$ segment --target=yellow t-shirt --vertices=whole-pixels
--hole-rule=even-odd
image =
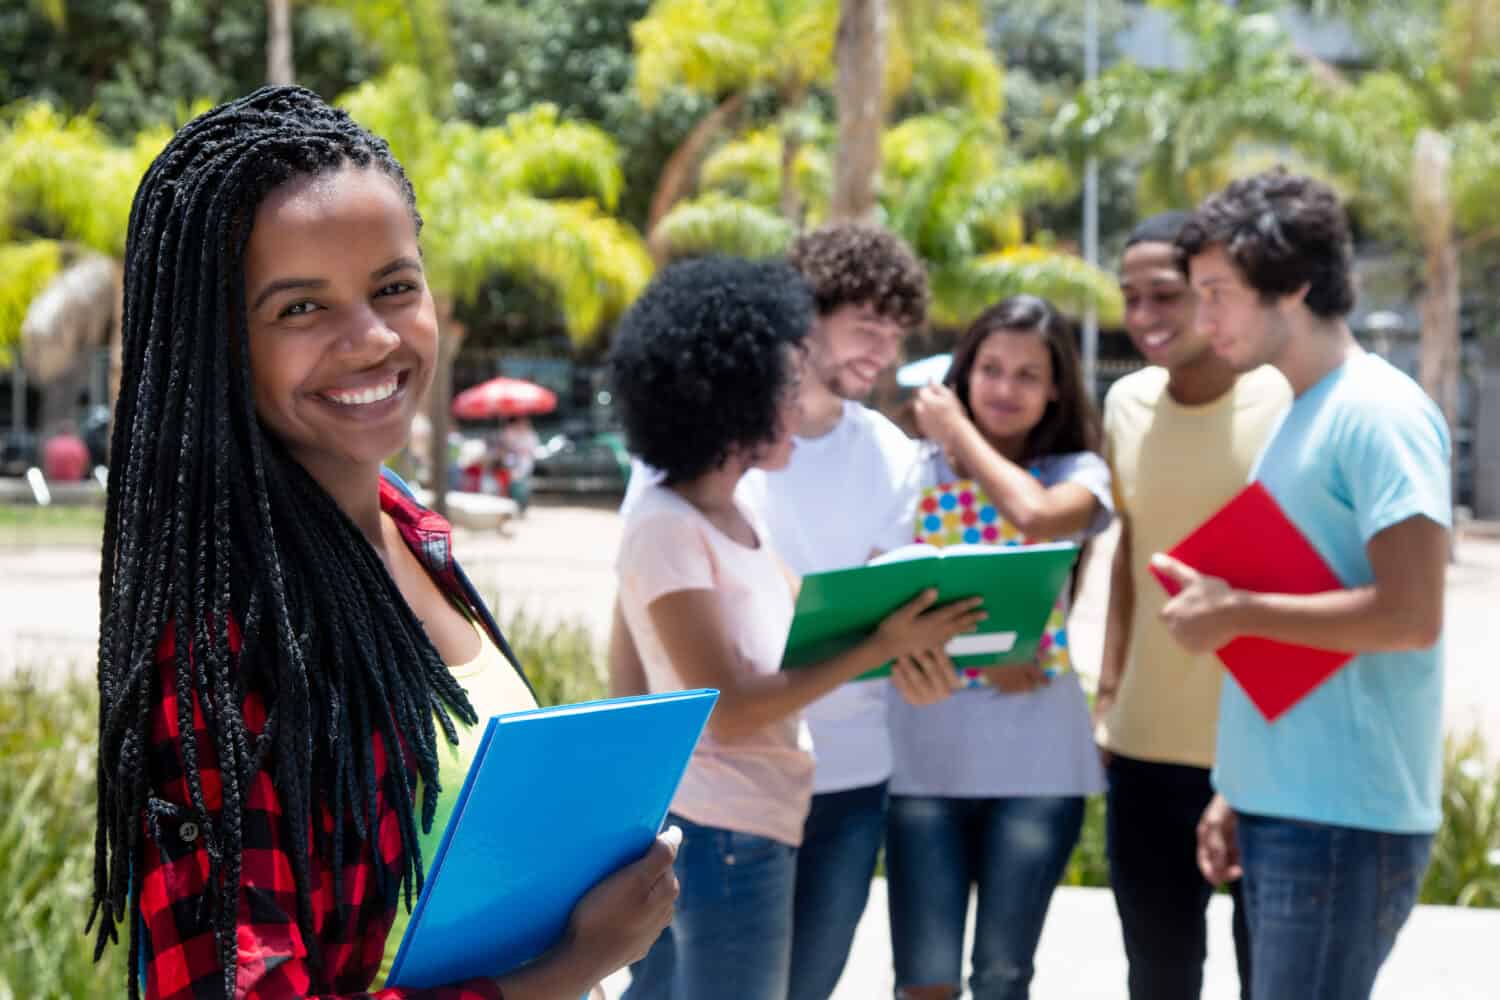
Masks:
[[[440,791],[430,831],[419,833],[423,864],[430,865],[443,836],[455,803],[484,732],[487,720],[494,715],[536,708],[537,704],[525,682],[504,656],[480,623],[471,619],[481,641],[480,654],[464,665],[450,666],[450,672],[465,689],[480,723],[470,727],[457,722],[458,744],[450,744],[439,730],[437,737]],[[395,918],[387,938],[383,958],[374,982],[379,989],[385,984],[410,918],[403,894],[398,902]],[[420,780],[413,801],[419,804],[422,792]]]
[[[1158,617],[1167,595],[1147,569],[1151,554],[1170,549],[1246,485],[1252,465],[1291,400],[1291,389],[1278,371],[1267,366],[1242,376],[1229,393],[1204,406],[1178,405],[1167,392],[1168,372],[1153,366],[1120,379],[1111,389],[1105,403],[1106,456],[1112,468],[1117,511],[1132,538],[1131,571],[1135,593],[1130,649],[1113,708],[1096,733],[1101,745],[1123,755],[1148,761],[1208,767],[1213,765],[1222,668],[1214,655],[1191,655],[1174,641]]]

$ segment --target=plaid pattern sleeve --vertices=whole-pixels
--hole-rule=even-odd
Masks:
[[[399,836],[394,812],[386,807],[386,788],[399,772],[388,768],[384,747],[376,743],[375,756],[380,772],[375,841],[346,862],[341,894],[335,898],[331,866],[315,854],[310,860],[310,896],[321,967],[313,967],[296,920],[297,900],[279,799],[267,768],[260,770],[249,786],[242,826],[243,862],[238,904],[236,998],[263,1000],[294,998],[367,998],[387,1000],[502,1000],[496,984],[483,980],[430,990],[371,989],[397,905],[394,892],[383,896],[376,883],[394,886]],[[207,815],[194,810],[183,765],[185,746],[173,680],[172,638],[168,635],[157,652],[159,697],[153,711],[148,765],[152,794],[144,826],[139,905],[143,942],[145,995],[152,1000],[197,1000],[222,997],[223,973],[206,907],[210,857],[222,800],[221,777],[200,704],[192,705],[194,737]],[[248,728],[258,734],[265,725],[264,705],[252,694],[243,707]],[[326,808],[313,819],[332,831],[332,815]],[[344,841],[352,848],[359,843],[351,823]],[[386,866],[392,878],[377,880],[376,864]]]

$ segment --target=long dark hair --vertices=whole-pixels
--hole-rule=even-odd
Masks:
[[[1028,433],[1022,458],[1024,464],[1049,455],[1100,450],[1102,434],[1098,411],[1084,385],[1078,351],[1070,324],[1046,299],[1024,294],[1008,297],[985,310],[968,328],[955,349],[944,383],[954,390],[972,421],[973,412],[969,397],[970,376],[980,348],[995,333],[1028,334],[1042,337],[1047,345],[1057,397],[1049,402],[1039,423]]]
[[[376,794],[375,735],[395,755],[403,748],[423,783],[420,823],[430,827],[438,792],[437,728],[455,740],[454,718],[474,723],[475,713],[367,540],[331,498],[256,420],[248,355],[243,261],[255,210],[269,192],[293,178],[353,167],[383,171],[399,187],[417,220],[413,189],[385,143],[305,89],[264,88],[194,119],[178,132],[148,170],[132,204],[125,259],[122,384],[114,421],[100,588],[98,812],[93,919],[99,919],[97,953],[117,937],[116,923],[130,920],[129,993],[136,997],[144,820],[152,807],[150,720],[162,700],[154,654],[163,636],[175,636],[171,677],[179,715],[184,778],[210,861],[208,914],[224,971],[225,996],[235,991],[236,930],[246,796],[257,772],[268,769],[282,805],[297,896],[297,922],[315,968],[320,964],[309,897],[309,845],[330,864],[338,895],[346,861],[373,847]],[[400,888],[419,889],[422,874],[411,775],[397,764],[385,786],[400,821]],[[203,712],[222,779],[222,807],[215,813],[208,807],[193,726],[195,706]],[[259,737],[247,727],[241,708],[251,691],[262,699],[267,715]],[[332,812],[332,835],[312,820],[314,800]],[[376,864],[377,890],[392,890],[384,868]],[[349,821],[364,844],[345,843]]]

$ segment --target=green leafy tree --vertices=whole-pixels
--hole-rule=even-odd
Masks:
[[[1461,257],[1494,246],[1500,235],[1500,126],[1492,113],[1500,94],[1500,27],[1485,13],[1487,0],[1423,0],[1415,4],[1329,0],[1315,7],[1369,18],[1379,28],[1365,38],[1376,65],[1354,81],[1297,54],[1263,4],[1246,4],[1235,10],[1209,0],[1173,0],[1180,29],[1194,44],[1193,62],[1183,73],[1152,72],[1127,64],[1112,69],[1059,114],[1057,132],[1077,148],[1139,161],[1142,172],[1141,200],[1146,206],[1191,203],[1224,185],[1233,174],[1275,160],[1291,160],[1340,186],[1367,232],[1415,252],[1420,261],[1421,381],[1453,424],[1457,407]]]
[[[782,147],[778,210],[784,218],[800,224],[804,213],[793,174],[801,146],[808,142],[809,96],[832,80],[834,46],[840,11],[838,0],[657,0],[632,30],[636,53],[635,86],[648,109],[671,88],[679,86],[714,100],[716,109],[704,117],[669,160],[656,191],[647,224],[649,233],[691,186],[695,169],[716,135],[725,130],[753,97],[767,94],[777,116]],[[910,93],[929,102],[958,104],[983,116],[999,112],[1002,73],[985,45],[978,5],[962,0],[911,0],[892,5],[893,21],[882,84],[884,103]]]
[[[1022,291],[1042,295],[1075,312],[1093,304],[1108,322],[1118,319],[1121,307],[1118,290],[1111,276],[1028,236],[1025,215],[1034,206],[1071,198],[1076,192],[1076,174],[1058,159],[1022,159],[1009,151],[998,124],[952,114],[914,116],[885,131],[880,219],[909,242],[928,267],[934,293],[933,320],[941,326],[961,326],[994,300]],[[660,223],[659,237],[670,257],[713,251],[765,254],[780,252],[796,233],[775,211],[779,186],[779,143],[764,130],[722,146],[702,164],[704,195],[681,203]],[[800,197],[813,206],[827,205],[831,175],[828,154],[819,146],[801,149],[794,173]],[[808,222],[821,221],[815,211]]]

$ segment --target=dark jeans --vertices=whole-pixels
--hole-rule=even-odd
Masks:
[[[715,996],[730,1000],[784,1000],[787,994],[793,890],[797,849],[766,837],[696,824],[674,815],[668,821],[682,827],[684,835],[674,868],[681,885],[673,923],[643,959],[631,966],[632,979],[624,1000],[697,1000]]]
[[[1387,833],[1239,813],[1237,826],[1253,955],[1255,1000],[1279,1000],[1286,997],[1315,997],[1319,1000],[1367,1000],[1379,971],[1417,899],[1432,845],[1432,835]]]
[[[865,908],[886,824],[887,783],[876,785],[815,795],[805,824],[804,839],[798,851],[794,909],[790,985],[788,1000],[829,1000],[845,966],[859,920]]]
[[[1027,797],[980,799],[891,796],[887,833],[887,861],[890,921],[897,988],[960,983],[969,891],[976,884],[978,897],[970,987],[973,1000],[1026,1000],[1034,970],[1034,956],[1051,898],[1082,828],[1084,801],[1081,797]]]
[[[1200,874],[1196,859],[1196,825],[1213,795],[1208,769],[1151,762],[1115,755],[1108,766],[1106,837],[1111,879],[1129,966],[1129,994],[1132,1000],[1199,1000],[1207,945],[1206,911],[1213,889]],[[1238,881],[1230,885],[1234,901],[1233,927],[1242,998],[1250,998],[1250,942]]]

